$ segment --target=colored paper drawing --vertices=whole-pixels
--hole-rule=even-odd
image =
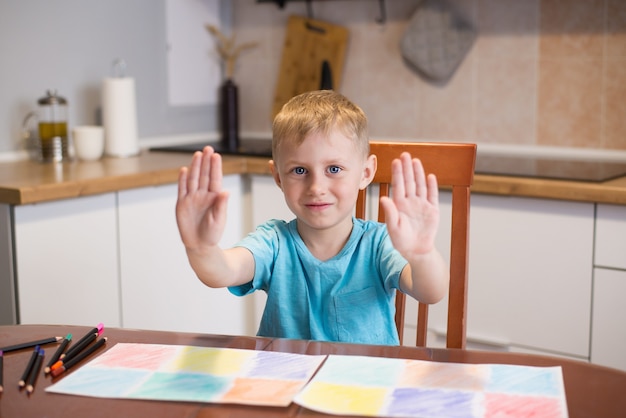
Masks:
[[[295,402],[309,409],[331,414],[348,415],[398,417],[443,417],[447,418],[464,417],[529,417],[558,418],[567,417],[567,409],[561,368],[487,364],[475,365],[373,357],[330,355],[318,372],[304,389],[294,398]]]
[[[287,406],[310,379],[326,356],[318,356],[236,349],[171,345],[119,343],[106,352],[46,389],[49,392],[107,398],[131,398],[153,400],[188,401],[276,406]]]

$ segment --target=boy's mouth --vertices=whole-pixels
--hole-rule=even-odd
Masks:
[[[308,209],[315,210],[322,210],[332,205],[330,203],[320,202],[315,202],[313,203],[309,203],[305,205]]]

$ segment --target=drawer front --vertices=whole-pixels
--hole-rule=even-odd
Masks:
[[[595,265],[602,267],[626,269],[626,207],[617,205],[598,204],[596,218]]]

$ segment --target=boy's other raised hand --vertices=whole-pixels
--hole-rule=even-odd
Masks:
[[[182,167],[179,172],[178,185],[178,196],[176,206],[176,218],[181,238],[187,250],[197,251],[205,247],[217,245],[221,238],[225,227],[226,219],[228,192],[222,189],[222,163],[221,156],[213,151],[212,147],[206,146],[203,151],[194,153],[190,167]]]
[[[416,256],[429,253],[433,248],[439,222],[438,184],[434,173],[426,176],[421,161],[415,158],[411,159],[410,153],[404,152],[400,157],[392,162],[391,197],[381,197],[381,202],[385,215],[385,220],[391,240],[395,248],[407,259]]]

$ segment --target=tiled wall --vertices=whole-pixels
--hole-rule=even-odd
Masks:
[[[448,0],[451,5],[469,19],[478,30],[478,37],[451,80],[443,85],[437,85],[422,78],[402,60],[399,44],[410,18],[420,5],[420,0],[386,0],[387,22],[382,25],[375,22],[380,13],[378,0],[312,1],[313,18],[345,26],[350,30],[350,37],[342,84],[338,89],[362,107],[370,118],[371,136],[410,139],[442,139],[504,144],[542,145],[626,150],[626,0]],[[254,0],[235,0],[233,13],[236,36],[239,41],[256,40],[260,46],[240,57],[235,74],[236,81],[240,85],[241,129],[246,132],[268,132],[271,128],[271,108],[280,62],[287,17],[292,14],[307,15],[306,2],[292,2],[280,10],[276,4],[258,3]]]

